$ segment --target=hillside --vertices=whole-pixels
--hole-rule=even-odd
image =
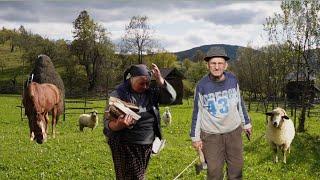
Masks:
[[[13,52],[10,52],[10,46],[7,44],[1,44],[0,47],[0,63],[1,67],[0,72],[0,92],[5,93],[17,93],[17,89],[21,88],[22,82],[24,78],[25,80],[27,73],[26,74],[27,68],[23,69],[22,53],[23,52],[18,49]]]
[[[216,46],[220,46],[224,48],[225,48],[226,52],[231,59],[231,60],[235,60],[238,48],[243,48],[245,47],[235,45],[221,44],[213,44],[209,45],[205,45],[198,47],[197,47],[187,50],[173,53],[178,57],[179,62],[180,61],[182,61],[187,58],[190,59],[195,55],[197,50],[201,50],[204,54],[205,53],[210,49],[208,48]]]

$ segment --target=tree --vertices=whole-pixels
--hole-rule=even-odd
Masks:
[[[78,58],[80,64],[84,66],[87,76],[89,85],[88,89],[93,90],[97,86],[99,74],[102,70],[108,68],[100,68],[106,66],[106,61],[112,59],[114,52],[114,47],[111,41],[107,35],[108,35],[107,31],[99,24],[94,22],[90,17],[87,11],[83,10],[79,15],[73,23],[75,29],[73,33],[74,35],[74,39],[72,43],[72,51],[74,55]]]
[[[199,61],[201,62],[192,63],[191,67],[190,67],[186,73],[186,78],[191,82],[195,84],[204,76],[208,73],[207,65],[205,61]]]
[[[205,56],[206,56],[205,53],[204,54],[201,50],[197,50],[195,54],[192,59],[193,59],[194,62],[199,62],[203,61]]]
[[[271,46],[264,47],[258,50],[254,50],[249,46],[245,48],[239,48],[237,54],[238,57],[235,63],[230,63],[230,69],[237,74],[243,92],[248,93],[249,101],[248,105],[250,111],[251,100],[257,100],[264,105],[264,111],[268,111],[268,106],[271,101],[273,109],[282,99],[283,101],[286,80],[285,79],[287,74],[292,71],[292,67],[290,64],[288,56],[287,49],[285,45],[269,45]],[[258,111],[259,106],[257,106]]]
[[[25,27],[21,25],[18,30],[19,36],[18,46],[20,47],[20,50],[23,49],[29,48],[27,47],[31,44],[29,44],[29,39],[31,35],[32,37],[32,34],[27,32],[28,31],[24,28]]]
[[[4,26],[0,32],[0,44],[4,44],[6,41],[6,28],[5,30]]]
[[[0,65],[1,71],[3,74],[4,71],[5,66],[6,68],[6,62],[4,57],[2,56],[0,56]]]
[[[35,61],[40,54],[44,54],[48,56],[53,60],[55,59],[57,54],[56,49],[54,42],[53,42],[48,39],[44,39],[39,35],[34,35],[30,34],[27,39],[28,41],[28,46],[27,44],[24,48],[23,46],[24,51],[22,55],[23,60],[27,60],[32,68],[33,64]]]
[[[319,33],[320,25],[319,17],[320,11],[320,2],[317,0],[295,0],[291,1],[283,1],[281,4],[282,14],[278,13],[272,17],[268,17],[266,24],[264,24],[265,29],[268,33],[270,41],[281,43],[288,43],[289,47],[292,57],[295,61],[295,69],[297,73],[296,81],[300,80],[297,78],[302,71],[305,75],[305,79],[306,84],[302,90],[303,94],[299,103],[301,107],[301,113],[299,119],[299,124],[297,130],[301,132],[305,131],[304,126],[305,121],[306,117],[306,111],[309,105],[312,100],[310,96],[308,96],[308,89],[310,86],[310,76],[316,72],[311,62],[311,49],[319,48],[320,44],[320,31]]]
[[[248,106],[250,111],[251,100],[253,99],[257,99],[258,95],[261,99],[266,99],[263,97],[261,79],[262,75],[265,71],[265,69],[260,67],[264,65],[263,64],[259,58],[257,58],[258,54],[257,51],[248,46],[249,47],[243,48],[239,48],[237,54],[238,58],[236,62],[234,64],[237,68],[233,68],[233,64],[231,62],[230,64],[230,68],[236,73],[240,83],[241,89],[242,87],[243,92],[247,92],[249,97],[249,102]]]
[[[12,30],[3,28],[2,31],[0,41],[2,43],[4,43],[8,41],[10,44],[10,50],[11,48],[10,52],[13,52],[15,48],[18,44],[19,38],[19,34],[17,30],[15,29]]]
[[[152,49],[156,47],[156,42],[152,37],[153,35],[153,31],[150,27],[148,21],[148,17],[146,16],[133,16],[131,19],[129,24],[125,26],[125,33],[123,37],[122,36],[121,52],[123,53],[138,54],[138,62],[139,64],[143,63],[143,54],[148,52],[152,52]]]
[[[165,68],[176,67],[177,65],[177,56],[171,53],[167,52],[159,52],[153,55],[149,55],[145,57],[146,61],[150,66],[151,68],[151,63],[155,63],[160,68]]]

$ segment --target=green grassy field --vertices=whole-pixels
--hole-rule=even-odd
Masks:
[[[55,139],[49,138],[46,143],[39,145],[29,140],[29,131],[26,118],[21,122],[20,115],[20,109],[16,107],[20,102],[20,97],[16,95],[0,95],[0,179],[115,179],[112,160],[109,148],[106,143],[105,137],[102,133],[102,124],[100,120],[98,128],[92,131],[87,128],[82,134],[78,129],[77,122],[79,114],[68,114],[65,121],[61,119],[57,126],[57,135]],[[272,162],[272,154],[269,145],[265,142],[264,132],[265,117],[262,113],[250,112],[253,121],[254,133],[251,141],[249,143],[244,136],[244,153],[245,158],[244,179],[308,179],[320,179],[320,117],[308,119],[306,126],[307,132],[297,134],[292,144],[291,154],[287,157],[287,164],[280,163],[276,164]],[[196,158],[196,152],[192,149],[190,140],[188,135],[190,127],[190,122],[192,110],[192,104],[185,103],[184,105],[172,106],[173,121],[170,127],[163,127],[164,136],[167,140],[166,146],[158,156],[153,156],[148,167],[147,179],[173,179],[189,164]],[[196,175],[193,166],[184,172],[180,179],[205,179],[205,171],[198,175]],[[103,112],[105,101],[95,101],[90,106],[96,108],[99,112]],[[67,106],[75,106],[72,103]],[[163,106],[160,111],[163,112]],[[99,115],[101,120],[102,114]]]

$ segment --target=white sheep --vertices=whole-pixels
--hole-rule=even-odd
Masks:
[[[80,131],[83,131],[84,127],[92,128],[92,131],[98,124],[98,117],[97,113],[99,113],[95,110],[91,112],[89,113],[91,114],[81,114],[79,118],[79,125]]]
[[[172,120],[172,116],[170,110],[170,108],[169,107],[165,107],[165,111],[162,116],[162,119],[166,125],[170,125]]]
[[[294,138],[295,134],[295,130],[294,125],[292,121],[287,115],[284,109],[278,107],[270,112],[266,113],[266,115],[271,116],[268,121],[267,125],[266,134],[266,138],[272,147],[273,150],[275,154],[275,158],[274,160],[277,164],[278,160],[277,151],[281,149],[283,153],[283,162],[286,163],[286,156],[287,150],[290,154],[290,147],[291,143]]]

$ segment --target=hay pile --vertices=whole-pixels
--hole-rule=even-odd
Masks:
[[[54,66],[50,58],[46,55],[39,55],[37,59],[36,60],[34,68],[30,74],[34,74],[32,82],[43,83],[50,83],[55,85],[59,88],[61,92],[62,102],[59,106],[58,113],[59,115],[63,113],[64,108],[64,104],[65,90],[63,81],[60,76],[56,71]]]

